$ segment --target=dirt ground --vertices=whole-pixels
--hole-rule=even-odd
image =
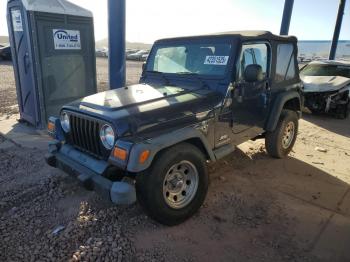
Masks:
[[[243,144],[231,155],[209,166],[211,183],[205,203],[195,216],[179,226],[171,227],[162,226],[148,218],[138,204],[125,207],[112,205],[100,199],[98,195],[81,187],[76,180],[60,171],[47,166],[44,161],[45,150],[20,146],[0,135],[0,261],[202,261],[350,261],[349,243],[350,239],[350,119],[342,120],[304,114],[295,148],[288,158],[281,160],[272,159],[266,155],[263,140],[250,141]],[[3,121],[16,111],[12,100],[15,96],[11,64],[0,63],[0,111]],[[98,59],[98,79],[101,90],[107,87],[107,60]],[[128,83],[135,82],[140,71],[140,64],[128,63]]]

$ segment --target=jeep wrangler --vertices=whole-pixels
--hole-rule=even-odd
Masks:
[[[297,38],[290,36],[279,36],[263,31],[245,31],[211,35],[165,39],[156,41],[144,66],[139,84],[95,94],[63,106],[59,118],[50,117],[48,124],[48,132],[54,139],[49,145],[49,152],[46,158],[48,164],[74,175],[89,189],[95,190],[116,204],[131,204],[137,200],[149,215],[162,224],[171,225],[179,224],[191,216],[200,208],[206,197],[209,181],[206,161],[216,161],[233,152],[236,146],[247,140],[264,138],[267,152],[274,158],[283,158],[290,152],[296,140],[302,103],[301,92],[302,84],[300,80],[297,59]]]

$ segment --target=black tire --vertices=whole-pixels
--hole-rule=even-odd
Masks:
[[[349,111],[349,102],[347,103],[342,105],[338,105],[336,109],[336,117],[340,119],[346,119],[348,117]]]
[[[205,158],[201,151],[196,147],[187,143],[182,143],[161,151],[154,160],[151,167],[147,171],[137,175],[136,180],[136,186],[137,198],[140,204],[149,216],[160,223],[169,226],[176,225],[181,223],[190,217],[200,208],[204,201],[207,193],[209,181]],[[181,208],[173,208],[167,203],[164,195],[163,194],[163,188],[166,175],[171,168],[172,167],[182,161],[188,161],[196,168],[198,175],[198,185],[197,190],[193,191],[193,197],[187,205]]]
[[[274,131],[266,133],[265,142],[265,146],[267,151],[269,155],[275,158],[283,158],[289,154],[293,147],[295,143],[297,137],[298,129],[298,118],[297,113],[291,110],[282,110],[279,121]],[[294,134],[290,142],[289,146],[284,147],[282,142],[285,129],[291,121],[294,125]]]

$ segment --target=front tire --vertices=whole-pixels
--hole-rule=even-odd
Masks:
[[[266,133],[265,142],[265,146],[267,151],[270,156],[277,158],[284,158],[289,154],[293,147],[295,143],[297,137],[298,127],[298,117],[295,111],[289,110],[282,110],[280,118],[277,126],[274,131]]]
[[[209,180],[206,164],[206,160],[201,151],[196,147],[187,143],[182,143],[165,150],[161,152],[159,156],[155,158],[150,169],[143,173],[137,175],[136,182],[137,197],[139,202],[148,214],[152,218],[162,224],[171,226],[181,223],[190,217],[200,208],[204,201],[207,193]]]

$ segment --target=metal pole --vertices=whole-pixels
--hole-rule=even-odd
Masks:
[[[110,89],[114,89],[119,88],[125,86],[126,71],[125,54],[125,27],[126,5],[125,0],[108,0],[108,36],[109,52],[108,56],[109,64],[109,81]]]
[[[346,0],[340,0],[337,18],[335,27],[333,37],[332,43],[329,55],[329,60],[334,60],[335,58],[337,48],[339,37],[340,32],[342,23],[343,16],[346,2]]]
[[[290,24],[293,8],[294,0],[285,0],[285,2],[283,14],[280,31],[280,35],[288,35],[289,31]]]

